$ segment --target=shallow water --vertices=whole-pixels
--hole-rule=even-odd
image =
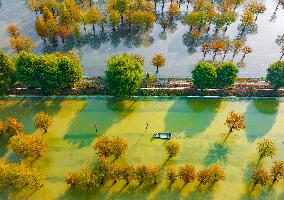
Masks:
[[[58,48],[54,49],[50,46],[44,46],[43,42],[36,34],[34,27],[35,13],[30,11],[27,7],[25,1],[19,0],[0,0],[0,48],[6,52],[12,54],[8,46],[8,36],[6,32],[6,28],[9,23],[14,23],[18,25],[23,33],[28,35],[35,41],[36,45],[34,53],[41,54],[45,52],[63,51],[66,52],[74,47],[80,56],[85,75],[103,75],[106,67],[106,60],[111,55],[126,52],[139,53],[146,57],[146,62],[144,67],[146,72],[155,72],[155,69],[151,66],[150,60],[154,53],[162,53],[167,59],[166,66],[160,70],[160,76],[164,76],[187,77],[192,75],[190,73],[193,66],[203,57],[199,45],[195,48],[190,48],[190,43],[185,36],[189,29],[188,27],[182,24],[179,20],[175,21],[176,27],[166,31],[166,36],[161,37],[162,29],[159,24],[155,24],[152,31],[147,32],[144,30],[131,34],[127,31],[114,34],[109,28],[103,35],[98,27],[95,38],[89,26],[86,36],[83,34],[80,44],[76,43],[72,40],[67,41],[67,45],[60,44]],[[244,61],[246,66],[240,70],[239,77],[256,77],[265,76],[267,67],[280,58],[280,47],[276,42],[277,36],[284,34],[284,9],[279,7],[274,21],[270,21],[272,14],[276,7],[276,0],[263,0],[267,8],[266,12],[258,17],[257,24],[257,32],[252,34],[247,35],[247,44],[253,48],[253,53],[247,56]],[[230,26],[226,34],[232,39],[236,38],[239,32],[237,28],[240,21]],[[229,60],[233,57],[230,52],[225,59]],[[242,55],[236,57],[235,62],[239,62]],[[186,11],[186,5],[183,5],[181,9]],[[211,33],[208,37],[213,34],[213,28],[211,28]],[[212,54],[206,58],[208,59],[212,58]],[[157,10],[161,10],[159,4]],[[240,8],[238,12],[242,12]]]
[[[284,126],[284,99],[262,99],[249,100],[219,99],[180,99],[158,100],[153,99],[143,100],[128,100],[116,101],[112,99],[61,99],[57,100],[51,99],[8,99],[0,101],[0,121],[9,116],[18,117],[25,125],[25,134],[32,134],[37,132],[32,125],[32,118],[35,112],[43,111],[49,113],[53,119],[53,125],[46,135],[48,142],[49,150],[47,155],[34,163],[45,175],[47,180],[45,186],[36,192],[24,191],[17,194],[10,194],[10,199],[22,199],[26,197],[33,199],[150,199],[250,199],[246,194],[247,182],[251,170],[250,163],[257,161],[256,141],[261,138],[271,138],[277,146],[277,155],[272,158],[265,158],[260,165],[269,168],[274,160],[284,160],[283,134]],[[96,159],[92,147],[96,138],[101,134],[112,135],[121,135],[127,138],[129,142],[128,154],[118,162],[129,162],[135,164],[147,163],[161,166],[163,170],[169,166],[177,167],[186,163],[193,163],[198,170],[216,163],[220,164],[225,171],[226,179],[215,187],[213,192],[195,192],[196,184],[187,184],[184,188],[182,182],[178,182],[168,189],[168,184],[164,181],[155,186],[136,187],[138,183],[133,182],[126,189],[122,183],[118,183],[111,187],[111,182],[103,187],[95,194],[87,194],[71,193],[64,181],[64,177],[69,171],[76,170],[92,165]],[[229,138],[226,146],[220,144],[223,138],[221,135],[227,132],[224,122],[225,115],[232,110],[244,113],[246,120],[246,129]],[[181,144],[181,152],[177,157],[165,163],[167,157],[162,145],[164,141],[151,139],[153,132],[171,131],[178,137],[177,141]],[[283,189],[284,183],[283,181],[276,184],[272,193],[267,193],[257,187],[253,194],[253,198],[264,199],[284,199]],[[16,161],[17,159],[13,153],[9,152],[1,145],[0,154],[1,160]],[[98,133],[91,127],[95,121],[98,127]],[[146,122],[150,124],[148,129],[145,133]]]

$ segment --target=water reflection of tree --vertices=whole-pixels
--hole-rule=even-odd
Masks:
[[[113,47],[117,47],[119,44],[123,43],[124,46],[131,48],[142,46],[148,47],[153,44],[154,40],[150,34],[151,30],[146,31],[141,28],[133,28],[129,29],[125,26],[121,26],[115,30],[111,29],[107,29],[103,31],[100,31],[94,34],[93,32],[88,32],[87,34],[83,34],[79,37],[70,36],[66,40],[65,44],[59,45],[58,46],[58,42],[52,45],[46,45],[43,50],[44,53],[50,53],[59,51],[66,52],[70,51],[74,48],[81,48],[89,44],[93,49],[98,49],[104,44],[110,41],[110,43]]]

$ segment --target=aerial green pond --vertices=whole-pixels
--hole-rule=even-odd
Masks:
[[[258,157],[255,143],[261,138],[268,138],[273,140],[277,147],[277,155],[272,158],[265,158],[260,164],[269,169],[274,160],[284,160],[284,99],[255,99],[251,100],[227,99],[176,99],[116,100],[105,98],[97,99],[22,99],[0,99],[0,121],[12,115],[16,117],[25,125],[24,129],[26,134],[33,134],[37,132],[32,123],[32,119],[35,113],[41,111],[49,113],[53,120],[53,126],[46,134],[49,149],[47,155],[33,163],[46,177],[45,186],[36,191],[24,191],[14,194],[0,194],[1,199],[125,199],[227,199],[229,195],[231,200],[238,199],[284,199],[284,182],[280,182],[269,192],[257,187],[250,198],[246,192],[251,169],[251,163],[256,162]],[[170,166],[177,168],[182,165],[188,163],[194,164],[197,169],[202,169],[214,163],[220,164],[225,172],[225,180],[218,183],[212,191],[196,192],[197,183],[184,185],[180,180],[169,188],[167,181],[161,180],[157,186],[144,186],[138,187],[133,183],[126,187],[119,182],[113,186],[109,182],[94,194],[82,194],[71,192],[63,180],[68,172],[81,169],[92,165],[96,161],[96,156],[92,148],[96,138],[102,134],[111,135],[120,135],[128,138],[129,146],[127,155],[119,159],[119,162],[129,162],[133,164],[152,164],[160,166],[162,170]],[[229,138],[226,145],[221,145],[222,137],[228,130],[224,124],[225,116],[232,110],[244,113],[246,120],[246,127],[243,131],[235,132],[234,136]],[[152,139],[153,132],[173,132],[181,146],[181,151],[177,157],[165,163],[167,156],[163,147],[164,140]],[[19,161],[13,153],[6,150],[6,145],[1,141],[0,159],[12,162]],[[91,124],[95,122],[99,128],[97,134]],[[145,129],[147,122],[149,127]]]

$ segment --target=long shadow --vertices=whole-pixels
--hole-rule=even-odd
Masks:
[[[47,113],[52,117],[56,115],[60,109],[61,108],[60,103],[65,100],[61,99],[47,99],[43,98],[41,99],[16,99],[10,100],[6,99],[4,100],[0,100],[0,120],[4,121],[6,118],[11,117],[15,117],[21,122],[24,124],[24,130],[25,134],[29,134],[34,132],[36,130],[33,124],[33,118],[36,112],[43,112]]]
[[[33,133],[36,129],[33,124],[33,118],[36,112],[43,112],[47,113],[52,117],[56,115],[61,108],[60,103],[61,105],[62,100],[58,99],[59,100],[37,99],[2,99],[0,102],[0,121],[5,121],[6,118],[11,117],[16,117],[20,122],[24,124],[24,133],[29,134]],[[5,135],[0,138],[0,158],[5,155],[8,150],[7,148],[8,140],[9,138]],[[13,154],[8,157],[8,161],[15,162],[20,159]]]
[[[246,121],[246,129],[245,129],[247,136],[249,142],[254,142],[255,140],[264,136],[270,131],[273,126],[274,125],[278,110],[279,106],[279,100],[275,99],[256,99],[251,102],[247,108],[247,109],[244,115],[245,115]]]
[[[197,99],[193,98],[195,99],[190,99],[186,101],[184,100],[177,100],[169,110],[165,119],[165,123],[166,125],[165,130],[171,132],[181,132],[185,133],[188,137],[192,137],[204,131],[208,127],[209,127],[211,123],[215,117],[221,104],[222,100],[220,99]]]
[[[92,143],[95,138],[105,133],[107,129],[109,129],[113,124],[117,123],[130,114],[139,107],[139,103],[135,101],[129,100],[124,100],[109,99],[105,100],[86,100],[85,104],[81,110],[77,112],[75,117],[71,121],[67,132],[64,136],[64,140],[66,140],[71,143],[76,144],[80,148],[88,146]],[[96,124],[98,131],[96,132],[93,126],[94,122]]]
[[[217,142],[212,145],[211,146],[204,160],[204,165],[207,166],[211,165],[212,164],[217,163],[221,164],[222,162],[225,163],[228,159],[228,155],[230,154],[230,150],[229,147],[228,147],[222,143],[219,143]]]

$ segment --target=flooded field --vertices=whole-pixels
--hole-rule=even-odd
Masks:
[[[20,119],[25,125],[24,130],[26,134],[32,134],[37,132],[32,124],[32,119],[35,113],[41,111],[49,113],[53,120],[53,125],[46,135],[49,149],[47,155],[33,163],[46,177],[46,182],[44,187],[32,193],[24,190],[16,194],[1,194],[0,198],[23,199],[27,198],[34,199],[129,199],[228,199],[228,195],[232,199],[284,199],[283,188],[284,182],[278,182],[269,193],[258,186],[250,198],[247,193],[248,181],[251,171],[251,163],[257,161],[258,157],[255,143],[261,138],[269,138],[275,142],[277,149],[276,157],[263,159],[261,166],[269,168],[274,160],[284,160],[284,122],[284,99],[276,100],[272,99],[264,100],[201,99],[137,100],[117,100],[101,98],[103,99],[8,99],[0,100],[0,121],[12,115]],[[134,182],[125,188],[120,182],[112,186],[109,182],[94,194],[87,194],[71,193],[64,181],[65,175],[70,171],[78,170],[93,164],[97,158],[92,148],[96,138],[102,134],[109,135],[120,135],[126,137],[129,142],[129,148],[126,156],[119,159],[119,162],[128,162],[134,164],[152,164],[160,166],[163,172],[168,166],[177,167],[187,163],[194,164],[198,170],[217,162],[225,171],[225,180],[217,184],[212,192],[195,192],[196,184],[188,184],[183,188],[183,182],[179,181],[170,188],[164,179],[156,186],[136,187]],[[244,113],[246,120],[246,128],[229,138],[226,145],[222,145],[222,135],[228,131],[224,124],[225,116],[232,110]],[[181,146],[181,152],[177,157],[165,163],[167,156],[163,147],[164,140],[152,140],[152,133],[165,131],[173,132]],[[19,159],[11,152],[7,151],[5,144],[1,141],[0,159],[13,162]],[[97,122],[98,132],[97,134],[92,127],[93,122]],[[145,133],[146,123],[149,123],[149,127]]]

